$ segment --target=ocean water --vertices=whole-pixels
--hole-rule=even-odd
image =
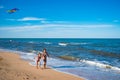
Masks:
[[[60,71],[71,74],[81,77],[85,78],[87,80],[120,80],[120,39],[76,39],[68,38],[70,39],[60,38],[59,39],[53,38],[42,38],[38,39],[30,38],[26,39],[22,38],[18,39],[14,38],[5,38],[7,39],[1,38],[0,41],[0,50],[4,50],[6,51],[18,53],[21,57],[23,59],[28,60],[30,65],[35,65],[34,57],[36,56],[38,52],[41,52],[45,47],[50,56],[48,59],[47,65],[52,68],[58,71]],[[41,63],[42,65],[42,62]]]

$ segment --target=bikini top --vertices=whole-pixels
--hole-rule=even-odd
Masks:
[[[38,60],[41,59],[41,56],[38,56]]]

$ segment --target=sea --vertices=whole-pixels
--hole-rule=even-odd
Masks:
[[[49,55],[49,56],[47,60],[47,66],[57,71],[83,78],[86,80],[120,80],[120,39],[95,39],[85,38],[87,39],[79,38],[0,38],[0,51],[4,51],[11,52],[18,54],[19,54],[22,59],[27,60],[29,65],[34,66],[36,65],[34,57],[36,57],[38,53],[43,51],[44,48],[46,48]],[[43,62],[41,59],[41,64],[42,66]]]

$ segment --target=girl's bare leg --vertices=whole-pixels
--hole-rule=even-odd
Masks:
[[[44,69],[46,69],[46,62],[44,62],[44,66],[43,64]]]
[[[36,62],[36,67],[38,70],[38,62]]]
[[[41,65],[39,61],[38,65],[40,69],[41,67]]]

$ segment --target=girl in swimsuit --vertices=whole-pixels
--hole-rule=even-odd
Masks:
[[[48,53],[47,53],[46,49],[44,49],[42,55],[44,64],[43,62],[43,64],[44,70],[46,68],[47,58],[48,57],[49,57]]]
[[[40,65],[41,53],[38,53],[38,56],[36,58],[36,64],[37,70],[40,66]]]

